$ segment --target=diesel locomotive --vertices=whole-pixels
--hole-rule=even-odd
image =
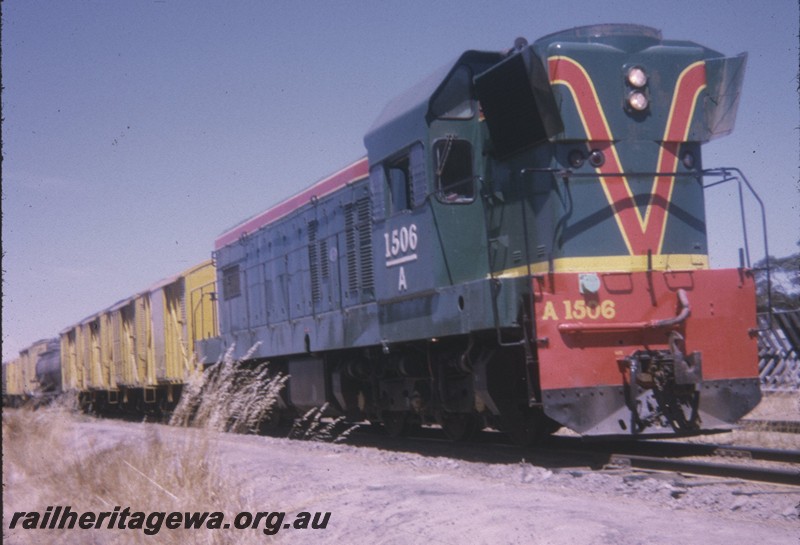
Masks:
[[[709,270],[706,232],[701,145],[733,128],[746,56],[728,57],[691,42],[666,41],[655,29],[629,25],[607,25],[574,29],[547,36],[530,45],[519,39],[510,52],[468,51],[389,104],[364,138],[368,156],[218,237],[214,252],[219,284],[220,338],[201,344],[210,361],[232,346],[237,355],[269,360],[291,376],[286,403],[299,409],[328,403],[350,417],[377,419],[397,434],[414,423],[437,421],[455,439],[489,423],[526,442],[563,425],[585,435],[688,433],[728,426],[756,405],[760,398],[756,367],[754,284],[747,269]]]
[[[270,362],[272,370],[291,376],[283,400],[284,411],[300,411],[327,403],[331,413],[382,423],[391,434],[400,434],[417,425],[438,422],[449,437],[460,440],[485,425],[504,430],[517,442],[529,443],[563,426],[587,436],[689,434],[728,428],[759,402],[754,279],[748,267],[713,271],[709,266],[704,186],[712,172],[703,167],[701,145],[733,130],[747,55],[728,57],[693,42],[664,40],[657,29],[632,25],[596,25],[547,35],[531,44],[520,38],[508,52],[467,51],[388,104],[365,136],[366,156],[279,204],[224,232],[213,244],[217,291],[205,294],[213,303],[219,331],[197,340],[197,355],[208,364],[224,355]]]

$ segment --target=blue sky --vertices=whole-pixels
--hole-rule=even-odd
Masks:
[[[750,54],[735,132],[704,147],[704,166],[739,166],[754,184],[768,207],[772,255],[795,253],[800,232],[798,68],[798,5],[796,0],[742,1],[576,1],[338,2],[6,0],[2,2],[3,150],[2,193],[3,219],[3,360],[8,359],[34,340],[57,335],[61,329],[157,281],[209,258],[216,235],[365,154],[362,138],[387,101],[466,49],[508,49],[518,35],[530,40],[574,26],[606,22],[629,22],[659,27],[666,38],[692,40],[731,56],[746,50]],[[741,239],[735,188],[716,188],[708,201],[712,266],[735,266]]]

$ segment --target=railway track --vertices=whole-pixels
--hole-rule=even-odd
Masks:
[[[665,471],[726,478],[730,478],[795,486],[800,486],[800,451],[794,450],[712,444],[685,443],[676,441],[646,441],[637,442],[605,442],[595,445],[581,445],[601,455],[608,456],[607,462],[603,465],[603,469],[637,469]]]
[[[730,478],[794,486],[800,486],[800,466],[790,469],[781,468],[763,467],[751,465],[709,462],[658,457],[621,454],[611,454],[607,468],[632,468],[675,472],[726,478]]]
[[[360,433],[352,435],[348,443],[362,446],[401,451],[409,451],[428,456],[445,456],[470,461],[490,463],[517,463],[521,460],[556,471],[570,471],[576,468],[588,468],[594,471],[644,470],[670,472],[777,484],[800,487],[800,450],[773,449],[757,447],[650,440],[636,441],[588,441],[571,437],[553,437],[545,444],[534,447],[522,447],[509,444],[502,434],[484,431],[472,442],[454,443],[446,439],[434,428],[424,428],[416,435],[399,439],[384,436],[378,433]]]
[[[556,471],[569,471],[575,468],[587,468],[594,471],[608,471],[631,470],[659,471],[737,479],[794,486],[800,486],[800,450],[774,449],[761,447],[682,442],[677,440],[588,440],[578,437],[552,436],[544,444],[534,447],[522,447],[510,443],[504,434],[495,431],[483,430],[472,441],[455,443],[445,438],[441,430],[434,426],[418,428],[412,436],[400,437],[388,437],[380,427],[364,426],[348,437],[347,444],[434,456],[457,458],[465,461],[502,464],[517,463],[521,460]],[[782,422],[767,421],[756,423],[760,431],[772,426],[782,431],[786,429]]]
[[[800,463],[800,451],[785,449],[775,449],[759,447],[695,443],[687,443],[675,441],[643,441],[639,443],[633,443],[628,449],[631,454],[658,455],[663,452],[665,456],[674,457],[684,457],[699,456],[708,457],[715,456],[719,457],[769,461],[775,462]]]

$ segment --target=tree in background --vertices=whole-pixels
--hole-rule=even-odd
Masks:
[[[772,306],[774,310],[800,310],[800,250],[791,255],[778,258],[770,256],[769,261],[771,270],[772,292]],[[756,274],[756,284],[759,312],[767,311],[767,281],[765,269],[766,260],[761,260],[755,264]],[[798,241],[798,247],[800,247],[800,241]]]

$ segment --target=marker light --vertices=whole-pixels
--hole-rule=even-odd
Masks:
[[[589,161],[592,166],[596,168],[603,166],[605,162],[605,156],[601,150],[592,150],[589,156]]]
[[[584,163],[585,159],[585,155],[580,149],[574,149],[569,153],[568,160],[569,163],[572,168],[580,168]]]
[[[648,100],[644,93],[638,91],[634,91],[628,95],[628,104],[633,110],[638,111],[642,111],[648,108]]]
[[[647,83],[648,78],[643,69],[639,67],[634,66],[629,69],[627,73],[627,81],[631,86],[636,88],[640,88],[644,87]]]

